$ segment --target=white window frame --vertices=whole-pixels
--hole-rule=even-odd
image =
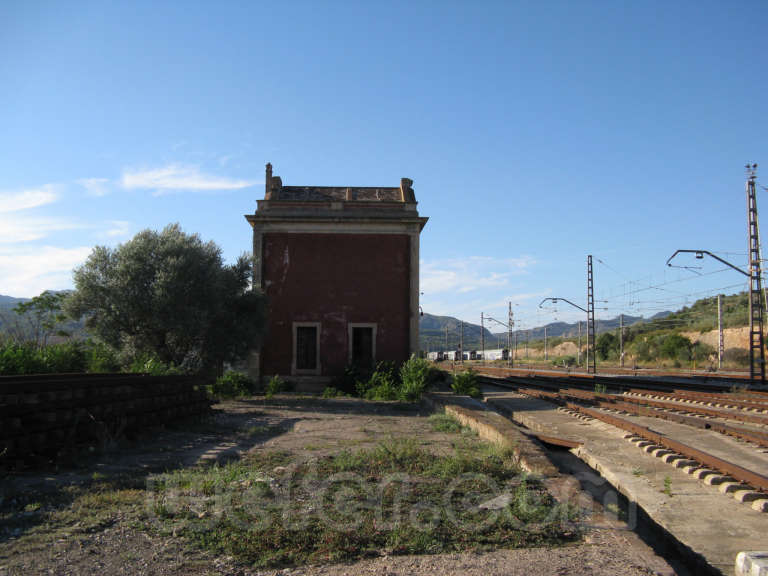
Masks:
[[[292,352],[291,375],[321,375],[320,352],[320,346],[321,322],[292,322]],[[312,327],[316,328],[316,367],[313,369],[301,369],[297,368],[297,329],[301,327]]]
[[[372,328],[372,357],[373,369],[376,365],[376,359],[377,323],[348,323],[348,363],[351,365],[353,356],[353,338],[354,328]]]

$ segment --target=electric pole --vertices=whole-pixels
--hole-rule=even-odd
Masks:
[[[624,360],[623,337],[623,314],[620,314],[619,318],[620,324],[619,332],[620,354],[620,367],[624,369]]]
[[[706,250],[678,249],[667,261],[667,265],[672,266],[671,261],[678,253],[694,253],[697,259],[702,259],[705,254],[748,277],[749,281],[750,359],[750,379],[755,380],[759,377],[761,384],[765,384],[765,354],[763,334],[764,294],[762,289],[760,245],[758,219],[755,189],[755,185],[757,164],[746,164],[747,175],[746,190],[748,225],[749,270],[745,271],[720,257]]]
[[[511,346],[511,339],[512,327],[514,323],[513,319],[513,315],[511,302],[508,302],[508,321],[507,344],[508,366],[511,367],[513,366],[513,354]]]
[[[448,328],[446,324],[445,331],[445,351],[448,352]]]
[[[578,342],[577,361],[577,365],[581,366],[582,346],[582,342],[581,335],[582,337],[581,328],[581,321],[578,321]]]
[[[595,345],[595,329],[594,306],[594,291],[593,274],[592,255],[588,255],[587,260],[587,372],[596,374]]]
[[[484,313],[481,312],[481,351],[482,355],[481,358],[484,365],[485,362],[485,352],[484,329]]]
[[[750,298],[749,302],[750,312],[750,375],[753,380],[759,375],[761,383],[765,383],[765,352],[763,344],[763,293],[761,283],[761,264],[758,219],[755,189],[755,184],[757,164],[746,164],[747,176],[746,190],[748,214],[749,256]]]
[[[464,332],[463,321],[461,321],[460,324],[460,348],[461,362],[463,365],[464,361],[464,351],[463,340]]]
[[[548,359],[548,351],[547,330],[547,326],[544,326],[544,358],[546,362]]]
[[[722,364],[724,349],[724,341],[722,319],[722,303],[723,295],[718,293],[717,300],[717,312],[718,316],[717,320],[718,324],[718,370],[722,370]]]

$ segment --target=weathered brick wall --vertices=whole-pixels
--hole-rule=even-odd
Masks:
[[[409,357],[410,238],[405,234],[298,234],[266,233],[263,239],[263,278],[269,309],[267,332],[262,353],[262,374],[290,374],[292,355],[292,322],[297,321],[322,322],[320,353],[323,375],[336,375],[342,373],[348,361],[348,323],[377,323],[376,359],[400,362]]]
[[[184,417],[204,414],[209,411],[211,403],[199,378],[188,376],[153,376],[137,374],[63,374],[59,375],[0,376],[0,465],[11,465],[19,459],[56,456],[61,450],[79,444],[99,445],[117,437]]]

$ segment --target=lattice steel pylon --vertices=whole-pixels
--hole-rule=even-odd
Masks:
[[[592,255],[588,255],[587,260],[587,359],[587,373],[596,374],[595,334],[594,292]]]
[[[764,308],[761,275],[761,262],[758,218],[755,188],[756,172],[757,164],[746,164],[747,176],[746,189],[748,220],[749,250],[749,276],[750,280],[749,293],[750,339],[750,377],[753,381],[759,377],[761,384],[765,384],[765,351],[763,343],[763,312]]]

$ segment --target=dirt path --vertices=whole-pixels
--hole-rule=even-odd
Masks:
[[[344,574],[475,574],[485,576],[500,574],[562,574],[631,575],[671,573],[670,567],[616,520],[588,530],[580,543],[549,549],[539,548],[415,556],[379,556],[354,563],[269,570],[256,570],[196,548],[182,538],[156,531],[147,521],[146,482],[154,473],[192,466],[207,460],[225,461],[261,451],[285,451],[298,461],[317,458],[344,450],[372,447],[389,438],[412,438],[435,453],[450,452],[456,437],[433,429],[427,417],[416,408],[346,399],[326,400],[287,398],[258,399],[218,404],[214,417],[207,422],[155,432],[61,472],[32,473],[3,479],[0,495],[0,574],[136,574],[189,575],[218,574],[318,574],[340,576]]]

